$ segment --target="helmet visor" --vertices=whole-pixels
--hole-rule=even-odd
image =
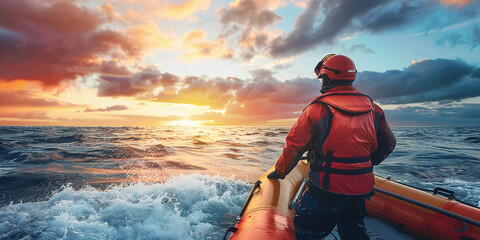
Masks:
[[[319,74],[323,64],[328,58],[335,55],[336,54],[329,54],[327,55],[318,63],[314,69],[314,71],[317,76],[317,78],[320,78]]]

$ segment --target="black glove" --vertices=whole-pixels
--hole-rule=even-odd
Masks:
[[[274,171],[270,173],[267,177],[267,178],[274,179],[284,179],[285,177],[286,176],[281,176],[275,169]]]

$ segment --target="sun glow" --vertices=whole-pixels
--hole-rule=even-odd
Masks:
[[[167,124],[167,125],[178,126],[201,126],[204,121],[192,121],[187,119],[183,119],[185,120],[172,121]]]

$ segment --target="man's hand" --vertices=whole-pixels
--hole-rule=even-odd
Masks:
[[[281,176],[275,169],[274,171],[270,173],[267,177],[267,178],[274,179],[284,179],[285,177],[286,176]]]

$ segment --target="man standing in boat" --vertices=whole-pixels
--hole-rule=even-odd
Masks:
[[[324,57],[317,65],[314,70],[317,77],[322,79],[321,95],[313,99],[304,110],[302,114],[289,132],[283,151],[275,166],[275,171],[269,174],[267,178],[276,179],[283,179],[296,165],[307,150],[310,163],[309,187],[297,207],[294,222],[297,239],[318,239],[326,237],[336,225],[341,239],[369,239],[363,220],[366,214],[365,199],[372,195],[374,182],[373,165],[378,165],[394,150],[396,142],[394,135],[386,121],[383,110],[371,100],[369,96],[355,89],[352,84],[355,79],[357,70],[352,60],[346,56],[331,54]]]

